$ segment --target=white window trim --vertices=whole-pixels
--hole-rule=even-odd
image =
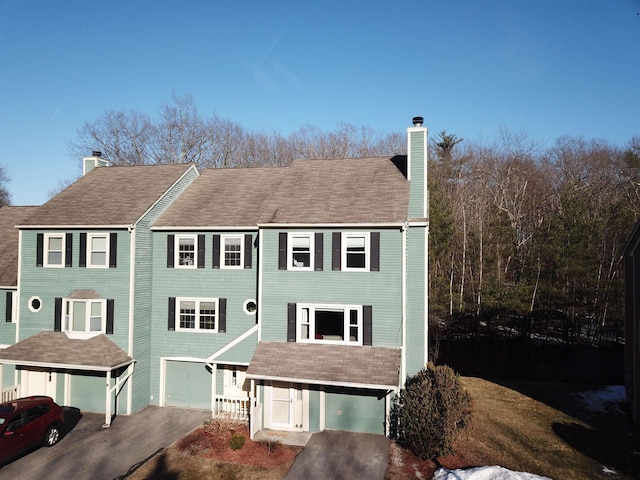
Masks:
[[[47,268],[65,268],[66,237],[66,235],[62,233],[44,233],[43,258],[43,266]],[[61,238],[62,242],[61,251],[61,264],[49,264],[49,240],[52,238]]]
[[[42,301],[40,297],[36,296],[32,296],[28,301],[28,307],[31,312],[35,313],[39,312],[42,308]],[[32,305],[33,300],[37,300],[40,302],[40,306],[38,308],[34,308]]]
[[[341,245],[341,271],[351,271],[366,272],[370,271],[370,261],[371,257],[370,240],[370,232],[342,232]],[[351,237],[364,237],[365,242],[365,264],[364,268],[348,267],[347,264],[347,240]]]
[[[310,304],[300,303],[296,305],[296,341],[304,343],[315,343],[345,345],[363,345],[363,305],[331,304]],[[344,326],[343,339],[350,339],[350,317],[349,312],[353,310],[357,310],[358,319],[357,323],[358,333],[356,341],[346,340],[322,339],[316,339],[314,334],[315,328],[315,310],[339,311],[343,311],[344,319]],[[309,339],[302,338],[302,322],[304,309],[308,309],[309,313],[308,319],[309,331]]]
[[[110,244],[110,235],[107,233],[87,233],[86,257],[87,255],[86,262],[87,268],[109,268]],[[99,237],[105,238],[106,249],[105,252],[105,263],[101,265],[92,263],[92,255],[93,251],[91,247],[93,238],[101,238]]]
[[[70,338],[85,339],[106,333],[106,329],[107,303],[105,299],[75,299],[63,298],[62,321],[62,330]],[[86,303],[85,330],[81,331],[72,330],[69,328],[71,323],[74,303]],[[100,331],[93,331],[89,330],[91,315],[91,303],[101,303],[101,326]],[[67,311],[69,311],[70,315],[67,315]]]
[[[287,270],[300,271],[314,271],[315,249],[315,234],[312,232],[288,232],[287,243]],[[305,237],[309,238],[310,261],[308,267],[300,266],[293,266],[293,237]]]
[[[239,235],[228,234],[220,236],[220,269],[244,269],[244,235]],[[225,264],[225,242],[229,239],[239,239],[240,243],[240,265],[236,265],[230,266]]]
[[[196,269],[198,262],[198,236],[194,234],[188,235],[175,235],[174,254],[174,268],[187,269]],[[179,248],[181,239],[193,239],[194,245],[194,259],[193,264],[189,265],[180,265],[180,250]]]
[[[218,333],[220,317],[219,298],[207,298],[185,297],[176,297],[175,312],[175,330],[185,332],[212,333]],[[201,329],[199,320],[200,314],[200,304],[203,302],[211,302],[215,303],[215,329]],[[196,315],[194,328],[185,328],[180,326],[180,307],[181,303],[186,301],[191,301],[195,302],[195,317]]]

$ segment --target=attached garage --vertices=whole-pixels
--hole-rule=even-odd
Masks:
[[[390,404],[391,393],[398,390],[401,354],[399,349],[370,346],[319,344],[296,342],[259,342],[247,372],[247,378],[259,382],[265,393],[257,410],[263,414],[264,418],[252,418],[250,422],[255,422],[268,428],[273,424],[273,411],[281,411],[283,405],[297,405],[296,399],[301,398],[302,418],[308,418],[309,422],[303,422],[303,431],[312,431],[330,429],[368,433],[385,434]],[[272,394],[275,385],[289,384],[288,392],[278,390],[278,395]],[[296,424],[284,425],[280,421],[272,429],[294,429]]]
[[[212,373],[204,363],[196,362],[167,360],[165,363],[165,393],[164,404],[168,406],[211,409],[212,401]]]
[[[38,393],[51,396],[59,403],[86,411],[105,413],[105,425],[109,426],[114,412],[122,413],[126,408],[126,401],[118,402],[118,398],[126,391],[126,382],[133,373],[134,360],[124,351],[103,334],[86,339],[72,339],[62,332],[43,331],[3,350],[0,353],[0,364],[14,365],[21,373],[20,391],[30,395]],[[108,392],[106,385],[110,385]]]
[[[362,389],[327,389],[325,395],[325,428],[332,430],[341,430],[366,433],[385,434],[385,428],[386,408],[385,403],[386,391],[374,391]]]

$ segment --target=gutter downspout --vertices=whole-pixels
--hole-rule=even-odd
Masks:
[[[136,245],[135,241],[136,235],[136,229],[134,225],[128,226],[128,232],[130,236],[130,258],[129,301],[129,322],[128,349],[128,354],[133,360],[133,345],[134,323],[135,299],[135,275],[136,271],[135,267],[136,251]],[[127,414],[132,414],[132,409],[133,385],[129,386],[127,393]],[[133,375],[133,364],[127,368],[130,368],[126,378],[128,378]]]
[[[407,223],[402,228],[402,296],[402,350],[399,389],[403,388],[405,382],[407,369],[407,306],[407,237]]]

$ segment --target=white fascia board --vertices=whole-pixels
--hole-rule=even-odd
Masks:
[[[100,225],[93,224],[89,225],[19,225],[15,227],[17,228],[25,230],[36,230],[34,229],[42,230],[46,229],[53,230],[79,230],[77,229],[95,230],[99,229],[104,230],[127,229],[132,228],[132,224],[101,225]]]
[[[247,374],[246,379],[273,381],[293,383],[319,385],[345,387],[360,389],[379,390],[390,391],[388,390],[397,391],[399,385],[388,385],[370,384],[351,382],[329,381],[291,377],[264,375]]]
[[[263,229],[274,228],[306,228],[310,229],[327,228],[402,228],[405,224],[404,220],[399,222],[373,223],[259,223],[258,227]]]
[[[51,363],[38,362],[19,360],[0,359],[0,363],[10,365],[45,368],[90,371],[109,372],[131,364],[135,362],[135,360],[130,360],[117,365],[111,366],[81,365],[73,364]]]
[[[243,226],[216,226],[210,225],[212,226],[155,226],[151,227],[151,231],[258,231],[259,227],[257,225]]]
[[[409,219],[407,223],[408,227],[426,227],[430,224],[429,223],[428,219]]]
[[[180,182],[191,170],[195,170],[197,176],[201,175],[193,163],[171,186],[167,188],[164,192],[134,223],[134,226],[138,224],[159,202],[163,200],[168,192],[172,190],[172,188]]]
[[[12,290],[17,291],[17,285],[9,286],[4,286],[0,285],[0,289],[7,290]]]

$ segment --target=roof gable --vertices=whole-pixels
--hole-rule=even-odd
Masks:
[[[161,165],[120,166],[96,168],[78,180],[40,207],[21,224],[24,226],[121,226],[135,224],[154,203],[180,178],[191,168],[196,168],[191,164],[165,164]]]
[[[0,287],[17,287],[19,231],[15,226],[19,224],[39,207],[26,207],[4,206],[0,208]]]

